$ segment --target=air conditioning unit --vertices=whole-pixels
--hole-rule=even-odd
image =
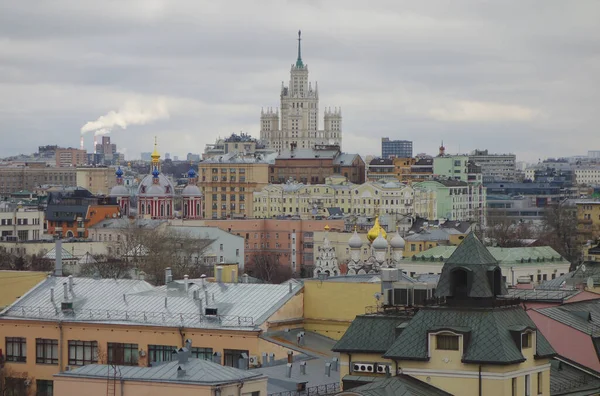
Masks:
[[[376,373],[381,374],[385,374],[386,372],[386,368],[391,374],[391,365],[389,364],[384,364],[378,363],[376,366]]]
[[[26,379],[24,380],[24,384],[26,387],[30,386],[32,381],[30,380],[32,379]]]
[[[368,373],[374,373],[375,367],[376,366],[372,363],[353,363],[353,372]]]
[[[256,356],[250,356],[249,359],[249,366],[256,367],[257,367],[259,363],[258,362],[258,357]]]

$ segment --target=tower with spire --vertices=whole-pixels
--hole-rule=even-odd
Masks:
[[[115,173],[116,179],[116,184],[111,190],[109,195],[111,198],[115,198],[117,203],[120,207],[121,215],[126,217],[130,215],[130,202],[131,202],[129,190],[124,186],[123,177],[124,173],[119,164]]]
[[[280,95],[280,109],[269,108],[261,111],[261,127],[260,138],[269,148],[279,151],[289,149],[294,142],[296,148],[312,148],[316,145],[325,145],[332,144],[341,146],[342,140],[342,123],[341,108],[325,109],[324,128],[319,130],[319,95],[317,83],[309,83],[308,68],[302,58],[302,42],[301,31],[298,31],[298,37],[297,58],[295,63],[291,65],[289,86],[282,83]]]

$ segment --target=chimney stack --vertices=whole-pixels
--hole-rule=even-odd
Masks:
[[[219,364],[221,364],[221,354],[220,352],[216,352],[214,353],[213,354],[213,362]]]
[[[54,299],[54,288],[51,288],[50,290],[51,302],[52,302],[56,301]]]
[[[71,275],[68,276],[69,291],[72,293],[73,291],[73,276]]]
[[[189,288],[189,284],[188,279],[189,281],[189,277],[188,275],[184,275],[184,283],[186,296],[188,294]]]
[[[245,272],[242,276],[242,283],[248,284],[246,283],[248,283],[248,279],[249,277]]]
[[[306,362],[304,361],[300,363],[300,371],[302,375],[306,375]]]
[[[325,362],[325,373],[327,377],[330,377],[331,375],[331,363],[327,362],[326,364]]]
[[[139,274],[139,280],[144,281],[145,281],[145,275],[146,275],[144,271],[141,271]]]
[[[222,283],[222,279],[223,267],[221,266],[217,266],[216,269],[216,273],[215,275],[217,284],[218,283]]]
[[[181,378],[185,377],[187,371],[180,366],[178,366],[177,373],[177,378]]]
[[[293,289],[293,286],[291,282],[289,284],[288,282],[289,288],[289,293],[292,293]]]
[[[54,275],[57,276],[63,276],[62,267],[62,241],[58,238],[55,243],[55,270]]]
[[[262,354],[262,365],[263,367],[267,367],[269,364],[267,356],[267,354],[268,353],[264,352]]]
[[[178,352],[177,353],[178,363],[181,364],[185,364],[188,360],[188,353],[187,349],[183,348],[179,348]]]
[[[338,371],[338,367],[339,363],[338,360],[340,360],[336,357],[333,357],[332,360],[332,367],[333,371]]]
[[[291,378],[292,370],[292,363],[287,363],[286,368],[286,376],[287,378]]]
[[[238,283],[238,279],[237,274],[235,269],[232,269],[231,272],[231,278],[233,283]]]
[[[269,352],[269,366],[270,366],[274,365],[275,359],[275,354],[271,352],[270,354]]]
[[[293,364],[293,351],[288,351],[287,354],[287,362],[291,364],[292,362]]]
[[[64,282],[63,285],[63,296],[65,301],[69,299],[68,290],[68,286],[67,282]]]
[[[171,267],[167,267],[165,270],[165,284],[168,284],[172,282],[172,280],[173,280]]]

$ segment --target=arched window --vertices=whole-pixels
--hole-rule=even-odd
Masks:
[[[188,205],[186,202],[184,205],[184,217],[187,217],[188,215]]]
[[[164,217],[164,204],[161,204],[160,207],[160,216],[163,217]]]
[[[145,212],[145,206],[143,203],[141,206],[141,214],[144,214]]]
[[[468,272],[464,269],[459,268],[452,271],[451,276],[451,293],[453,297],[459,298],[468,297]]]

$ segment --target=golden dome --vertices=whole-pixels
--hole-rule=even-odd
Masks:
[[[330,229],[330,227],[326,224],[324,228],[325,231],[329,231]]]
[[[154,151],[152,152],[151,157],[154,162],[156,162],[160,159],[160,155],[157,149],[157,140],[155,136],[155,138]]]
[[[383,238],[387,239],[387,234],[385,230],[381,227],[379,222],[378,215],[375,219],[375,221],[374,226],[371,228],[367,234],[368,241],[372,243],[380,234],[381,234]]]

